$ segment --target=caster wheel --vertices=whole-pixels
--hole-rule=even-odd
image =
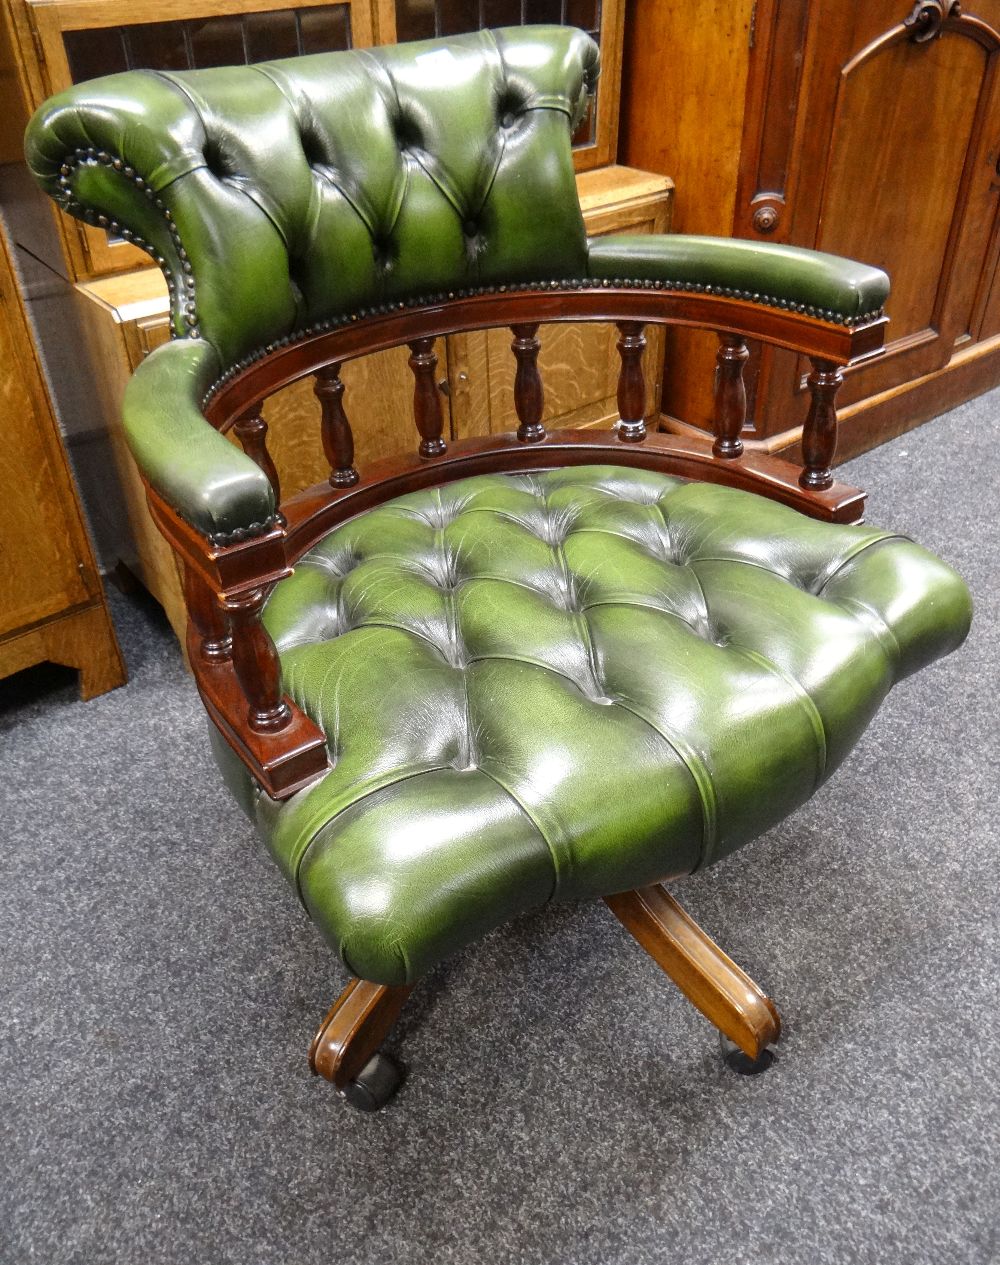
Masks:
[[[383,1107],[396,1092],[403,1078],[401,1067],[387,1054],[378,1051],[369,1061],[354,1080],[343,1089],[342,1094],[353,1107],[364,1112],[374,1112]]]
[[[719,1033],[720,1043],[724,1063],[731,1070],[741,1075],[753,1076],[761,1074],[771,1067],[776,1057],[773,1051],[769,1048],[765,1048],[759,1057],[755,1060],[751,1058],[722,1032]]]

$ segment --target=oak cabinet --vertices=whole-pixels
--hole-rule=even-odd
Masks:
[[[124,667],[106,609],[103,594],[20,297],[6,239],[0,235],[0,400],[4,421],[4,457],[0,471],[0,678],[47,659],[79,670],[81,696],[86,699],[125,682]]]
[[[809,246],[885,267],[893,280],[886,354],[849,371],[842,393],[841,456],[871,446],[1000,381],[1000,288],[997,283],[1000,138],[1000,0],[981,0],[961,7],[952,0],[749,0],[693,6],[673,0],[644,0],[629,9],[624,70],[623,151],[627,159],[653,170],[669,170],[677,182],[676,228]],[[789,352],[757,348],[747,369],[752,437],[775,450],[796,444],[807,407],[804,364]],[[706,341],[683,332],[672,336],[663,405],[672,420],[707,428],[711,414],[711,372]],[[678,110],[680,93],[691,94],[695,106]],[[667,75],[667,67],[683,66],[682,84]]]

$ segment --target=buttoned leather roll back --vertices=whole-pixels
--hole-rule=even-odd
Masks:
[[[587,275],[586,237],[575,188],[570,139],[598,75],[598,47],[576,28],[552,27],[480,32],[439,45],[421,43],[182,73],[130,72],[80,84],[48,102],[28,127],[26,146],[30,168],[66,210],[137,242],[160,262],[170,284],[174,335],[204,338],[216,347],[222,369],[303,329],[400,302],[482,287]]]

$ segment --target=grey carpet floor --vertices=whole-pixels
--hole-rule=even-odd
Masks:
[[[741,1079],[722,1067],[714,1034],[599,904],[560,907],[520,921],[450,961],[418,988],[395,1037],[411,1076],[390,1110],[371,1118],[353,1112],[307,1070],[304,1053],[316,1023],[346,979],[224,793],[209,761],[200,706],[163,619],[150,606],[115,598],[115,613],[132,677],[127,687],[83,706],[68,674],[38,669],[0,685],[4,841],[0,859],[0,1261],[99,1265],[555,1262],[579,1265],[766,1262],[982,1265],[1000,1260],[1000,885],[997,862],[1000,647],[997,635],[1000,462],[1000,393],[990,394],[851,464],[844,473],[871,490],[869,520],[911,534],[958,566],[974,589],[978,617],[965,649],[896,689],[849,762],[806,808],[735,857],[682,885],[689,910],[777,998],[786,1026],[778,1062],[763,1076]]]

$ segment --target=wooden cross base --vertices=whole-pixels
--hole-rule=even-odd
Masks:
[[[757,1061],[780,1035],[781,1021],[775,1006],[757,985],[717,946],[660,884],[606,898],[606,903],[630,933],[702,1013],[751,1060]],[[348,1091],[378,1052],[405,1004],[414,985],[388,986],[353,978],[327,1015],[311,1045],[308,1056],[312,1071],[333,1083],[340,1091]]]
[[[354,978],[348,985],[328,1013],[311,1044],[308,1058],[313,1073],[324,1077],[341,1090],[346,1089],[378,1051],[398,1017],[414,985],[388,986]]]
[[[605,898],[609,907],[630,933],[704,1016],[755,1062],[780,1035],[781,1023],[776,1007],[751,978],[718,947],[661,884]]]

